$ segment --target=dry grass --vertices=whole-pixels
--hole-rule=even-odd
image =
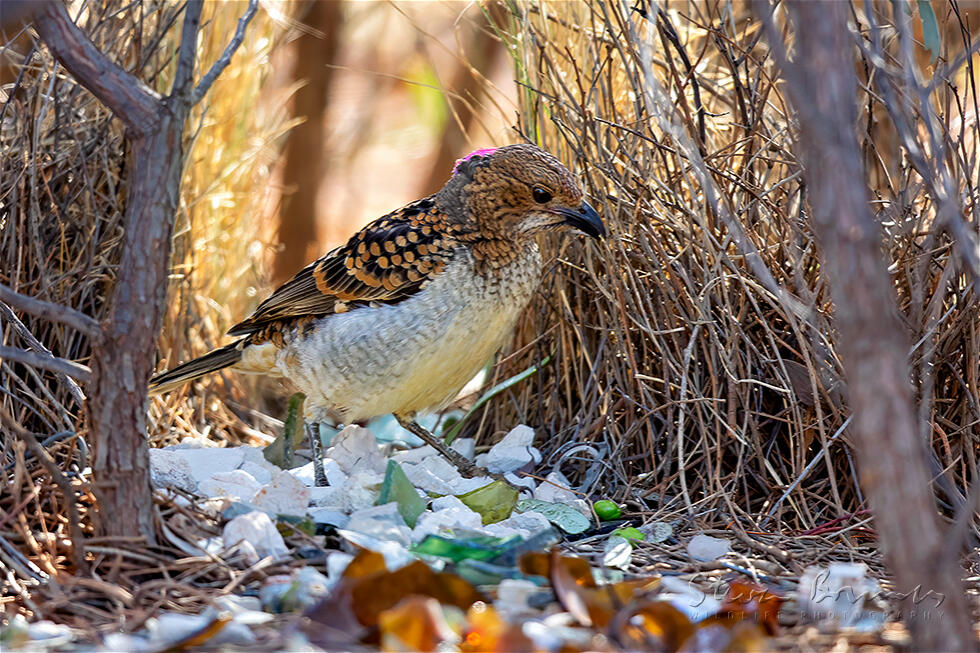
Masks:
[[[847,415],[829,297],[820,269],[818,246],[808,228],[806,192],[794,143],[793,124],[759,25],[740,2],[672,2],[658,20],[654,4],[646,16],[626,4],[598,0],[588,3],[511,4],[511,22],[500,27],[513,45],[521,97],[520,131],[573,166],[606,219],[612,235],[602,246],[562,243],[538,300],[521,324],[511,355],[496,370],[497,382],[554,353],[554,364],[490,404],[482,419],[483,433],[502,432],[520,420],[540,427],[538,437],[553,463],[579,443],[590,443],[594,451],[580,450],[563,469],[581,481],[589,466],[601,472],[593,487],[653,510],[677,510],[722,525],[736,519],[746,530],[807,529],[866,507],[858,487],[844,427]],[[937,215],[936,196],[905,154],[911,146],[925,152],[937,178],[944,162],[968,232],[976,233],[978,191],[976,88],[965,82],[957,87],[945,80],[971,78],[972,65],[930,79],[935,88],[922,92],[904,62],[888,6],[875,16],[884,36],[885,60],[879,67],[865,55],[857,67],[873,86],[862,90],[865,113],[859,126],[869,166],[869,186],[913,348],[914,382],[933,449],[937,493],[944,506],[959,505],[969,482],[977,478],[979,345],[973,271],[963,265]],[[962,50],[968,35],[949,28],[939,68]],[[886,107],[877,84],[891,80],[906,96]],[[948,7],[936,11],[943,26],[957,18]],[[858,25],[868,50],[868,20],[858,12]],[[930,120],[943,143],[928,141]],[[892,122],[899,119],[916,127],[903,133]],[[938,114],[924,118],[920,108],[931,104]]]

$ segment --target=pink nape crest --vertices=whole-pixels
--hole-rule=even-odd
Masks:
[[[484,148],[476,150],[457,160],[454,165],[453,174],[455,174],[461,164],[474,157],[488,156],[497,150],[498,148],[493,147],[489,148]]]

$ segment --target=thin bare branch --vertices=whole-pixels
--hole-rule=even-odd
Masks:
[[[87,383],[91,377],[91,369],[84,365],[53,356],[24,350],[18,348],[0,345],[0,358],[18,362],[35,367],[67,375],[83,383]]]
[[[234,36],[220,57],[211,67],[195,88],[191,98],[192,105],[198,103],[207,93],[214,82],[228,65],[235,52],[242,43],[247,25],[255,15],[258,7],[258,0],[249,0],[249,5],[245,12],[238,22]]]
[[[18,438],[22,440],[40,461],[50,475],[53,481],[59,488],[64,498],[69,520],[70,539],[72,544],[72,558],[77,570],[83,573],[86,568],[84,545],[85,540],[81,525],[81,518],[77,504],[75,490],[54,459],[46,449],[41,445],[33,434],[22,427],[4,408],[0,405],[0,422],[12,431]]]
[[[92,93],[132,130],[137,133],[147,133],[152,131],[156,125],[161,104],[159,95],[139,79],[110,60],[72,21],[63,3],[49,0],[39,5],[35,18],[35,26],[41,38],[61,64],[69,70],[79,83]]]
[[[194,69],[195,65],[197,44],[197,38],[203,4],[203,0],[186,0],[184,11],[184,20],[182,28],[175,78],[171,90],[171,97],[186,99],[193,86]]]
[[[44,355],[53,356],[52,352],[43,345],[23,323],[11,309],[4,303],[0,300],[0,316],[5,320],[11,324],[20,337],[23,338],[32,349]],[[58,373],[60,380],[65,383],[73,397],[77,401],[78,406],[82,406],[85,400],[85,395],[76,381],[66,374]]]
[[[38,299],[19,293],[0,283],[0,301],[32,315],[67,325],[91,338],[98,338],[101,333],[100,325],[95,319],[81,312],[66,306]]]

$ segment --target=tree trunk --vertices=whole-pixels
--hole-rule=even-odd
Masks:
[[[181,142],[185,116],[175,116],[163,108],[156,132],[132,141],[125,235],[122,257],[103,336],[92,355],[93,381],[90,387],[89,414],[93,432],[100,435],[93,442],[94,453],[93,472],[103,532],[108,535],[124,535],[138,532],[153,542],[152,497],[149,481],[149,460],[146,432],[147,399],[146,384],[153,368],[153,351],[162,320],[162,309],[166,300],[168,267],[174,218],[178,205],[183,152]]]
[[[293,116],[305,120],[290,131],[284,148],[283,197],[279,220],[278,238],[281,248],[276,257],[272,280],[278,284],[288,279],[304,265],[318,256],[317,199],[323,174],[324,122],[328,104],[328,93],[334,70],[328,66],[335,61],[339,44],[343,5],[340,1],[313,0],[307,3],[307,12],[302,22],[320,33],[303,33],[294,43],[293,82],[302,84],[293,97]]]
[[[855,416],[853,431],[862,485],[869,496],[879,540],[900,592],[909,593],[902,610],[917,650],[975,650],[976,645],[959,566],[942,555],[944,539],[930,487],[926,446],[919,438],[908,364],[909,341],[899,316],[896,293],[886,270],[879,228],[870,211],[860,153],[854,129],[857,118],[856,80],[851,53],[854,47],[846,25],[850,4],[796,0],[787,4],[795,25],[795,65],[786,64],[787,90],[799,118],[801,151],[806,175],[813,228],[823,250],[823,270],[830,281],[843,364],[848,380],[850,404]]]

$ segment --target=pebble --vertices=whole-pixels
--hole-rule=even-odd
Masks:
[[[287,471],[279,471],[273,478],[272,482],[260,488],[251,499],[251,503],[256,507],[274,514],[305,515],[310,501],[310,489],[294,476]]]
[[[288,550],[282,537],[269,517],[265,512],[257,510],[234,518],[225,525],[222,536],[225,547],[229,548],[242,541],[252,546],[256,555],[255,560],[249,560],[253,564],[260,559],[268,556],[279,557],[287,554]]]
[[[151,482],[158,487],[175,487],[190,492],[197,491],[197,482],[194,477],[192,469],[186,458],[176,452],[163,449],[150,449],[150,470]]]

